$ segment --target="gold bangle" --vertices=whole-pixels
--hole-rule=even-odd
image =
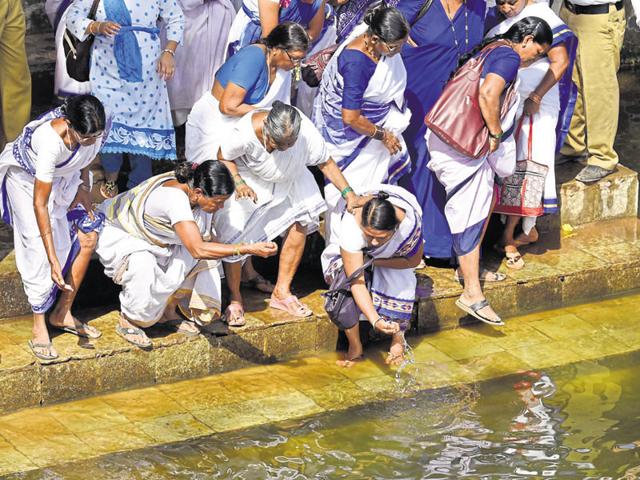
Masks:
[[[539,105],[541,104],[542,97],[539,95],[533,92],[531,92],[528,97],[528,99]]]

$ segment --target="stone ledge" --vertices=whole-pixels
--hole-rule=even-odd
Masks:
[[[208,333],[192,338],[157,327],[148,330],[153,343],[153,350],[142,351],[117,336],[114,329],[119,312],[85,312],[81,317],[91,319],[91,324],[103,331],[103,337],[92,342],[67,334],[54,334],[53,343],[61,355],[53,362],[39,362],[30,352],[26,343],[30,337],[31,323],[30,317],[17,318],[0,324],[0,343],[2,347],[2,360],[0,364],[0,414],[13,410],[71,400],[108,392],[196,378],[254,365],[272,364],[298,355],[335,349],[338,332],[325,316],[317,315],[303,319],[253,310],[248,307],[247,326],[230,331],[222,322],[217,322],[215,335]],[[314,293],[306,302],[317,307],[320,294]]]
[[[230,332],[222,323],[216,326],[219,336],[211,334],[190,338],[158,328],[151,329],[150,334],[155,347],[149,352],[143,352],[117,336],[114,330],[118,311],[86,311],[81,315],[103,331],[103,336],[90,345],[69,334],[56,335],[53,342],[62,357],[51,364],[39,363],[25,345],[31,334],[31,317],[25,316],[0,323],[0,348],[2,355],[0,366],[0,412],[70,400],[107,392],[179,381],[256,365],[272,364],[297,355],[336,349],[338,332],[323,313],[301,320],[267,309],[264,296],[250,294],[246,299],[248,325]],[[556,308],[636,289],[640,284],[640,220],[622,219],[584,226],[556,241],[552,236],[544,237],[538,245],[523,251],[527,267],[519,272],[509,271],[495,254],[485,255],[483,262],[486,267],[502,271],[509,276],[505,282],[485,286],[487,297],[499,313],[506,318],[534,311]],[[419,300],[415,309],[414,332],[423,333],[454,329],[471,323],[453,303],[463,290],[453,278],[453,269],[428,267],[419,271]],[[307,295],[301,298],[316,312],[322,312],[322,298],[313,285],[307,285]]]
[[[486,296],[500,315],[507,318],[527,312],[555,308],[631,291],[640,287],[640,222],[635,217],[601,222],[581,226],[559,238],[551,234],[542,236],[538,244],[520,249],[526,264],[524,269],[517,271],[508,269],[495,251],[485,252],[483,266],[506,274],[508,279],[503,282],[484,284]],[[416,315],[418,332],[423,333],[454,328],[467,324],[469,320],[455,305],[455,301],[463,291],[461,285],[453,279],[453,270],[433,267],[428,267],[418,271],[420,292]]]

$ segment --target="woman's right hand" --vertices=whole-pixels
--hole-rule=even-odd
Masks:
[[[103,35],[109,37],[113,37],[119,32],[121,27],[118,23],[110,21],[104,22],[96,22],[98,26],[91,29],[99,35]]]
[[[500,144],[500,139],[492,138],[494,137],[489,137],[489,153],[491,153],[495,152],[498,148]]]
[[[380,332],[388,335],[392,335],[399,332],[400,328],[399,324],[395,322],[388,321],[381,317],[374,323],[374,329]]]
[[[245,183],[241,183],[236,185],[236,198],[240,200],[245,198],[250,199],[255,203],[257,203],[258,199],[257,195],[252,188]]]
[[[385,130],[384,135],[382,142],[387,149],[391,155],[393,155],[401,151],[402,147],[400,142],[397,136],[393,133],[391,131]]]
[[[250,245],[249,253],[252,255],[259,256],[263,258],[266,258],[274,255],[278,252],[278,248],[276,242],[258,242]]]
[[[59,261],[55,259],[50,262],[51,274],[51,278],[52,280],[60,290],[67,291],[73,291],[73,288],[65,282],[61,267]]]

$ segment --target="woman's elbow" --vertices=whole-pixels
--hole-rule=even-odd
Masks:
[[[220,102],[219,107],[220,112],[225,115],[232,116],[234,116],[237,112],[237,107],[233,106],[230,105],[224,102]]]

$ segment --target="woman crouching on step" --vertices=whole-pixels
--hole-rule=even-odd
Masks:
[[[363,358],[363,349],[359,333],[359,320],[368,320],[375,330],[392,336],[392,341],[386,364],[399,365],[404,361],[405,332],[409,327],[415,299],[417,281],[414,270],[422,260],[423,248],[421,208],[413,195],[401,187],[388,185],[380,185],[362,196],[367,200],[362,208],[356,208],[353,213],[348,212],[344,200],[339,202],[337,211],[332,212],[330,241],[322,255],[322,263],[325,279],[329,284],[343,268],[347,278],[372,259],[370,275],[368,269],[353,280],[350,287],[353,298],[361,314],[352,318],[341,318],[336,322],[339,328],[345,331],[349,344],[348,351],[344,359],[337,362],[339,366],[350,367]]]
[[[186,162],[179,164],[174,171],[153,177],[130,190],[103,203],[100,208],[105,214],[107,221],[96,250],[105,268],[105,273],[123,288],[120,294],[121,313],[116,332],[127,341],[143,349],[151,348],[152,344],[143,329],[162,322],[174,330],[191,336],[199,334],[198,326],[203,326],[220,317],[221,288],[219,270],[219,259],[240,254],[268,257],[277,253],[277,246],[270,241],[246,245],[216,243],[211,221],[213,213],[223,208],[225,202],[234,191],[234,182],[227,168],[218,161],[208,160],[198,165]]]

